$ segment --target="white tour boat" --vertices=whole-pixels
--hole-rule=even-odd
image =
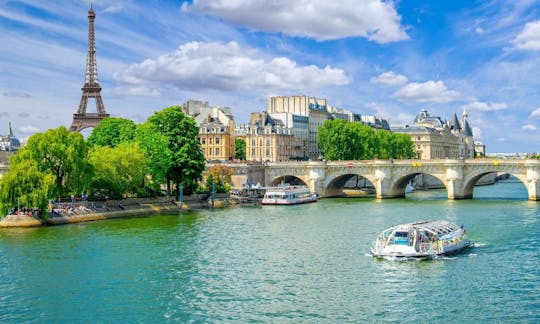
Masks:
[[[377,239],[373,243],[371,250],[371,254],[376,257],[433,257],[439,255],[450,254],[459,252],[473,245],[467,238],[465,229],[447,221],[440,220],[410,223],[394,226],[383,231]]]
[[[280,186],[276,187],[270,187],[266,189],[265,194],[260,204],[267,205],[290,205],[307,203],[314,202],[318,200],[318,195],[311,192],[307,186]]]

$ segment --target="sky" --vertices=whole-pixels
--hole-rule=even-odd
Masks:
[[[92,5],[96,13],[95,27],[98,74],[106,110],[111,116],[131,119],[137,123],[143,122],[155,112],[172,105],[181,105],[188,99],[208,101],[210,105],[231,107],[237,124],[247,123],[250,113],[266,110],[269,96],[304,95],[327,99],[330,106],[387,119],[391,126],[411,124],[420,109],[427,109],[430,115],[450,120],[455,112],[460,117],[466,110],[475,140],[485,143],[487,153],[512,152],[540,152],[540,2],[528,0],[459,1],[455,0],[426,1],[336,0],[204,0],[180,1],[95,0]],[[86,66],[89,0],[0,0],[0,134],[7,134],[9,121],[16,136],[23,141],[32,134],[61,126],[69,127],[80,102]],[[97,112],[91,99],[86,112]]]

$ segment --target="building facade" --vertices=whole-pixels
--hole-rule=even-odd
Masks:
[[[438,116],[431,116],[426,109],[419,111],[412,125],[399,126],[390,128],[393,132],[404,133],[410,136],[416,150],[418,159],[468,158],[474,158],[474,144],[472,130],[467,119],[467,114],[465,111],[461,123],[455,114],[450,122],[444,121]]]
[[[185,113],[193,117],[199,129],[199,141],[205,157],[207,161],[226,161],[234,159],[235,153],[235,123],[229,107],[209,107],[208,102],[189,100],[184,104],[183,109]]]
[[[286,127],[281,120],[272,118],[268,112],[253,114],[249,125],[245,125],[241,127],[237,127],[237,134],[242,130],[245,130],[246,154],[246,160],[250,161],[265,162],[276,162],[289,161],[293,155],[293,149],[294,137],[290,128]]]

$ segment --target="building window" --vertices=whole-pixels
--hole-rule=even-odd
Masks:
[[[206,144],[206,138],[201,138],[201,144],[204,145]]]
[[[270,156],[270,148],[267,147],[266,150],[266,156]]]
[[[216,137],[215,140],[215,144],[220,144],[220,137]]]
[[[220,155],[220,148],[216,148],[215,151],[215,155],[218,156]]]
[[[208,144],[212,144],[212,139],[210,136],[208,139]]]

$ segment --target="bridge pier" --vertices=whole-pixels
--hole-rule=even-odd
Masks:
[[[528,194],[528,199],[533,201],[537,201],[540,200],[540,183],[539,179],[540,177],[539,173],[538,168],[535,169],[533,165],[529,162],[527,165],[527,172],[526,183]]]

